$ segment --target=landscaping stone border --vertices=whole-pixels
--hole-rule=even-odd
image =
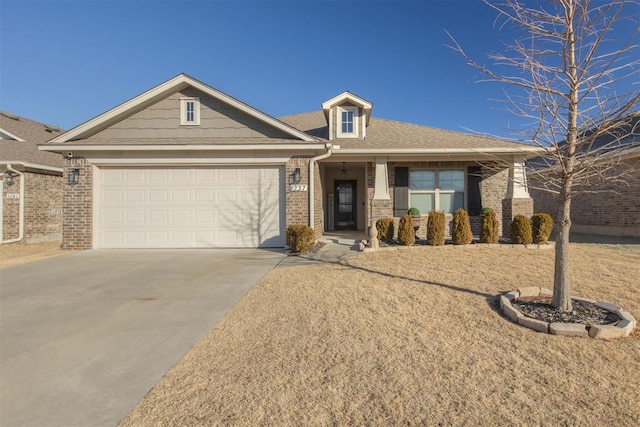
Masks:
[[[574,297],[571,299],[589,302],[603,309],[614,313],[622,319],[615,324],[589,326],[577,323],[547,322],[531,318],[523,314],[513,306],[512,302],[521,297],[548,297],[552,295],[552,290],[536,287],[525,287],[500,295],[500,308],[503,314],[513,322],[536,331],[557,335],[570,336],[587,336],[600,339],[610,339],[628,337],[637,325],[637,321],[632,314],[624,310],[618,305],[606,302],[599,302],[586,298]]]
[[[505,249],[547,250],[556,247],[552,241],[544,244],[523,244],[501,243],[492,244],[484,243],[475,243],[464,245],[457,245],[450,243],[440,246],[432,246],[425,243],[418,243],[410,246],[398,245],[379,246],[378,248],[370,247],[366,247],[370,242],[364,240],[359,243],[359,250],[365,252],[371,252],[383,250],[399,250],[420,249],[422,248],[436,250],[472,250],[484,248]]]

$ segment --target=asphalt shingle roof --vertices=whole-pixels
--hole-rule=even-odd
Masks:
[[[62,167],[64,163],[64,159],[60,154],[48,152],[39,151],[37,145],[46,141],[62,133],[61,129],[35,121],[8,113],[0,112],[0,128],[24,140],[25,141],[19,141],[0,139],[0,161],[20,161],[49,166]]]
[[[500,148],[509,149],[515,149],[532,146],[526,144],[518,143],[505,140],[452,131],[380,118],[371,117],[366,133],[366,139],[339,139],[333,140],[340,144],[342,148],[367,150],[384,149],[473,149],[479,150]],[[282,117],[280,120],[298,129],[316,137],[328,139],[328,128],[322,110]]]

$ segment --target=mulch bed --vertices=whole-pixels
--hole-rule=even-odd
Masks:
[[[523,314],[529,317],[539,320],[547,322],[580,323],[588,326],[597,325],[615,324],[621,319],[617,314],[599,307],[592,303],[584,301],[573,300],[573,312],[564,312],[556,310],[552,305],[551,298],[543,297],[523,297],[512,302],[512,305]]]

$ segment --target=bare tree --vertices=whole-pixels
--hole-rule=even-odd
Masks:
[[[484,1],[499,14],[496,22],[501,28],[515,31],[516,39],[507,44],[503,53],[488,54],[491,65],[486,66],[470,57],[452,36],[453,49],[463,55],[467,63],[481,71],[487,80],[507,84],[505,92],[510,111],[529,122],[527,139],[542,148],[543,155],[534,172],[545,190],[558,194],[559,206],[556,216],[556,234],[553,306],[560,311],[572,311],[569,271],[569,242],[571,199],[578,192],[597,188],[595,181],[623,181],[630,170],[619,167],[624,151],[631,148],[625,138],[638,121],[640,53],[638,47],[638,22],[639,4],[631,0],[533,0],[522,3],[516,0],[507,0],[500,4]]]

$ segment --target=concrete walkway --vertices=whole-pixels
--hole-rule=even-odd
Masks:
[[[323,262],[328,262],[337,263],[342,261],[359,253],[358,244],[365,237],[363,233],[355,232],[348,232],[344,233],[336,233],[326,234],[320,237],[319,242],[323,247],[314,253],[289,256],[282,260],[278,266],[279,268],[284,267],[288,267],[317,264]]]
[[[74,253],[0,271],[0,426],[112,426],[116,425],[159,380],[172,367],[196,344],[253,285],[285,257],[284,251],[246,250],[103,250]]]

